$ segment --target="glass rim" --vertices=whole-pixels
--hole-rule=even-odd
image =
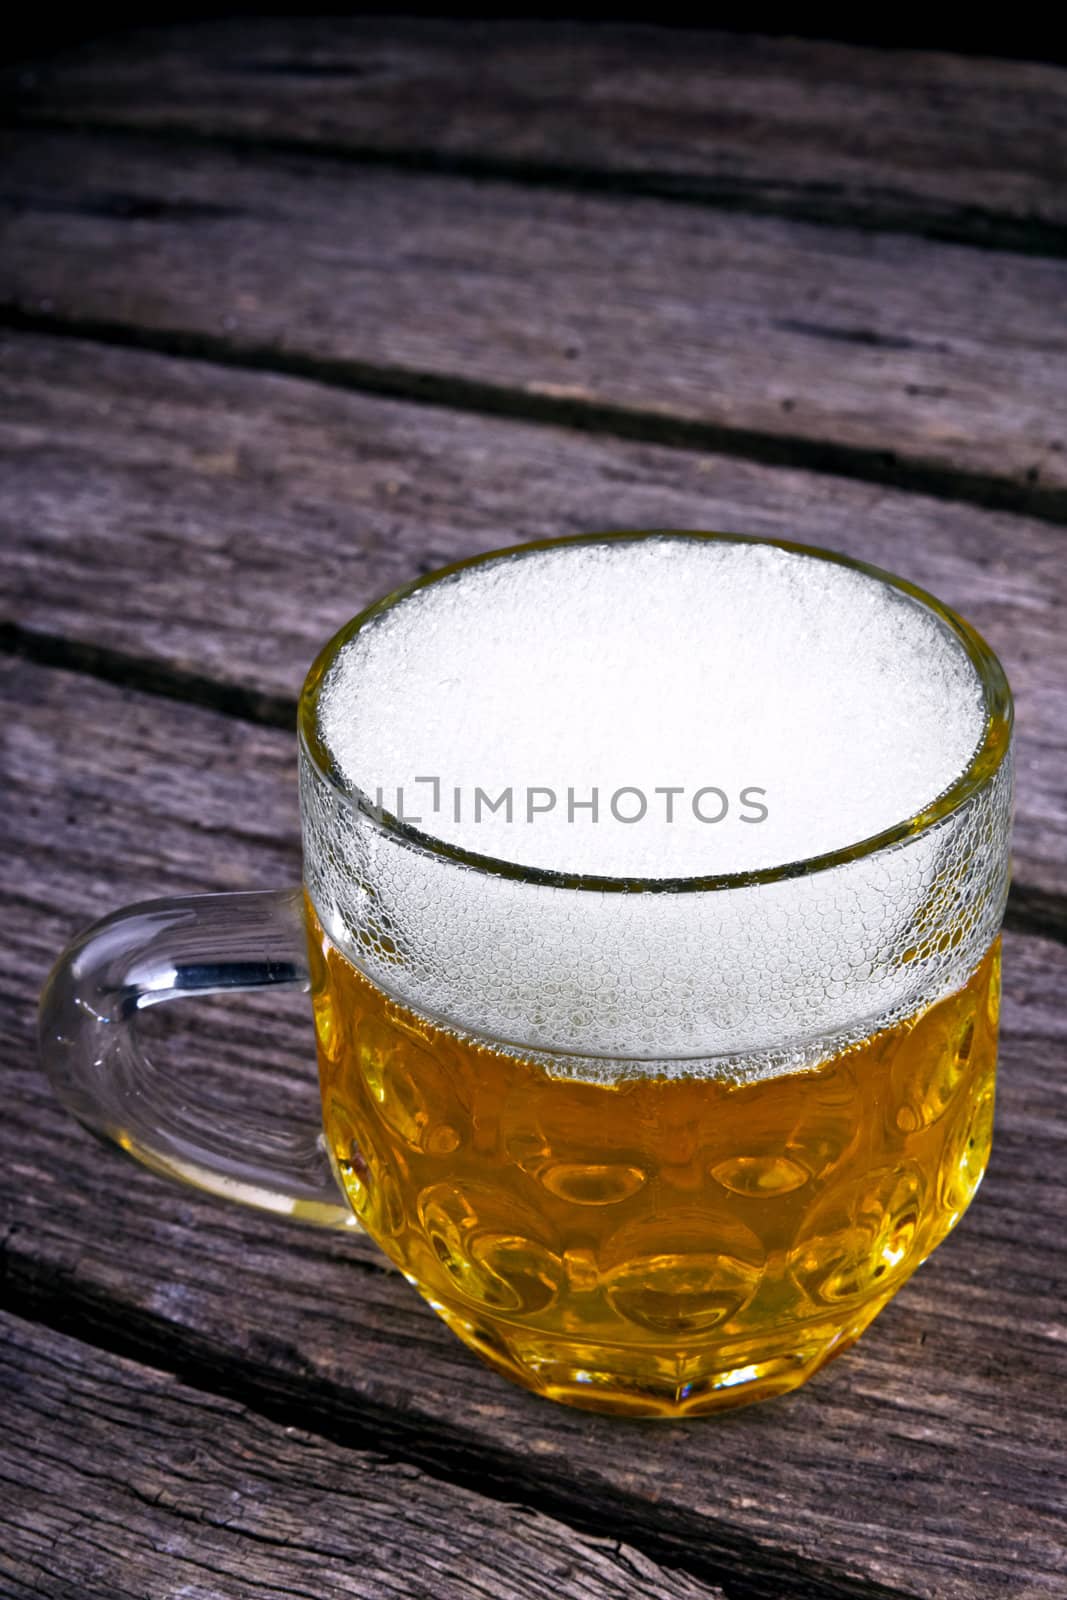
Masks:
[[[975,628],[925,589],[872,564],[825,548],[792,541],[728,532],[663,528],[642,530],[610,530],[540,539],[479,553],[421,575],[375,601],[338,629],[318,653],[304,680],[298,704],[298,738],[301,751],[317,777],[346,809],[357,812],[368,825],[406,848],[487,875],[558,889],[595,892],[681,894],[705,893],[760,886],[821,873],[882,852],[927,833],[954,814],[995,777],[1010,747],[1014,716],[1011,691],[1001,662]],[[683,539],[764,546],[845,567],[885,584],[930,610],[960,642],[979,680],[986,712],[985,730],[963,771],[920,811],[872,835],[828,852],[768,867],[708,875],[665,878],[601,875],[531,866],[476,852],[434,836],[380,808],[359,788],[339,781],[329,767],[328,754],[317,735],[315,719],[319,687],[336,656],[366,625],[421,590],[464,571],[497,561],[575,545],[641,541],[653,539]]]

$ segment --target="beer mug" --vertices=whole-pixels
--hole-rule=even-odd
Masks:
[[[298,722],[304,875],[302,888],[174,899],[135,906],[91,927],[59,960],[41,1000],[42,1055],[60,1097],[82,1122],[154,1168],[210,1191],[313,1222],[364,1228],[458,1337],[497,1371],[558,1402],[632,1416],[689,1417],[789,1391],[850,1345],[961,1217],[982,1178],[991,1142],[999,985],[999,931],[1009,879],[1012,702],[1000,664],[972,628],[921,589],[854,560],[801,545],[700,532],[590,535],[494,551],[421,578],[364,611],[324,648],[303,686]],[[138,1032],[142,1009],[185,996],[278,984],[309,988],[317,1037],[322,1119],[282,1138],[254,1104],[221,1125],[183,1093],[180,1072],[151,1065]]]

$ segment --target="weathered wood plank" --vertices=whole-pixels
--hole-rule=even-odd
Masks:
[[[0,1438],[0,1583],[7,1600],[91,1593],[118,1600],[181,1594],[204,1600],[257,1600],[277,1590],[288,1595],[403,1596],[405,1600],[538,1600],[550,1589],[578,1600],[626,1600],[636,1589],[654,1600],[720,1600],[722,1594],[678,1572],[668,1572],[614,1540],[585,1538],[558,1521],[448,1485],[412,1468],[269,1422],[244,1407],[42,1328],[0,1313],[0,1397],[6,1422]]]
[[[339,382],[421,394],[478,409],[525,411],[600,429],[745,453],[1067,518],[1067,454],[1061,375],[1066,342],[1067,264],[893,236],[742,216],[655,200],[529,190],[512,184],[396,173],[307,158],[239,154],[110,136],[26,131],[10,135],[0,186],[0,301],[11,313],[217,350],[225,359],[319,370]]]
[[[793,1398],[712,1422],[650,1427],[574,1414],[524,1395],[486,1372],[453,1340],[397,1274],[376,1268],[370,1245],[229,1209],[163,1183],[84,1137],[54,1107],[32,1061],[32,994],[60,940],[102,907],[155,892],[275,884],[298,870],[291,739],[279,732],[21,662],[4,668],[9,843],[21,861],[20,882],[4,908],[8,938],[0,958],[6,1097],[0,1128],[0,1201],[5,1219],[3,1298],[10,1309],[45,1318],[358,1448],[384,1448],[459,1480],[490,1474],[498,1493],[624,1537],[708,1583],[742,1570],[746,1596],[835,1599],[876,1593],[944,1600],[1019,1600],[1062,1594],[1064,1374],[1062,1262],[1057,1242],[1065,1213],[1063,948],[1008,935],[1004,1042],[996,1151],[982,1194],[963,1224],[851,1352]],[[278,1029],[261,1030],[237,1009],[189,1007],[175,1044],[189,1060],[261,1097],[269,1074],[309,1084],[310,1028],[297,1060],[297,1011]],[[253,1040],[255,1071],[243,1061]]]
[[[8,620],[97,649],[106,647],[152,666],[232,689],[254,713],[263,695],[278,720],[289,720],[303,674],[326,637],[366,603],[422,570],[514,540],[607,527],[722,527],[827,545],[888,568],[928,587],[974,622],[1003,657],[1018,699],[1020,760],[1016,875],[1030,885],[1067,893],[1067,812],[1061,787],[1067,710],[1067,626],[1062,531],[1042,523],[861,486],[847,480],[449,412],[336,391],[314,383],[243,373],[71,341],[0,335],[0,596]]]
[[[844,44],[626,26],[333,17],[222,21],[131,35],[26,70],[10,83],[9,101],[22,116],[257,140],[278,140],[409,161],[463,163],[492,172],[506,166],[535,178],[614,183],[698,196],[722,204],[1012,246],[1062,249],[1067,242],[1067,205],[1062,178],[1067,159],[1067,72],[1057,67],[928,53],[872,50]]]

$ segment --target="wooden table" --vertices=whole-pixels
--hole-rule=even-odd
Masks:
[[[1036,65],[623,27],[273,20],[145,33],[8,75],[0,266],[4,755],[8,846],[2,983],[0,1596],[74,1597],[457,1596],[773,1600],[1007,1600],[1066,1594],[1064,1274],[1067,830],[1063,792],[1067,461],[1067,71]],[[34,999],[52,957],[77,928],[112,906],[156,894],[285,884],[299,875],[293,725],[295,694],[318,644],[373,596],[448,559],[515,540],[609,526],[726,527],[826,544],[902,572],[966,613],[1004,658],[1016,691],[1021,734],[1016,876],[1007,922],[1002,1070],[994,1157],[981,1196],[960,1228],[849,1354],[793,1397],[713,1421],[654,1426],[584,1416],[522,1394],[480,1367],[368,1243],[249,1213],[171,1186],[90,1140],[55,1106],[34,1062]],[[305,1000],[191,1005],[157,1021],[161,1048],[225,1108],[255,1096],[285,1114],[316,1099]]]

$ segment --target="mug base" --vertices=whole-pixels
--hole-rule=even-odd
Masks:
[[[852,1345],[889,1300],[892,1290],[854,1309],[847,1322],[825,1320],[784,1329],[758,1340],[723,1340],[682,1354],[670,1347],[586,1343],[570,1337],[517,1328],[506,1323],[475,1320],[439,1304],[435,1307],[451,1330],[495,1371],[533,1392],[567,1406],[591,1412],[642,1419],[680,1420],[736,1409],[793,1391]]]

